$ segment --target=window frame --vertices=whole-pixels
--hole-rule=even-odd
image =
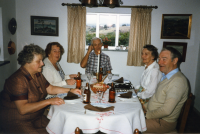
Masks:
[[[120,28],[119,24],[120,20],[119,21],[121,15],[122,16],[129,16],[131,17],[131,14],[126,14],[112,13],[93,13],[89,12],[85,14],[88,15],[96,15],[96,19],[97,17],[96,22],[96,37],[99,37],[99,27],[100,19],[100,15],[107,15],[111,16],[112,15],[116,15],[116,25],[115,40],[115,46],[108,46],[109,49],[114,50],[118,45],[119,47],[119,26]],[[87,25],[87,21],[86,19],[86,23]],[[87,43],[86,46],[87,47],[88,47]],[[131,22],[131,18],[130,19]]]

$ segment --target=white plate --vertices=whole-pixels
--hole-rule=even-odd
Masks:
[[[98,107],[104,108],[111,107],[111,105],[110,104],[100,103],[91,103],[91,105]]]

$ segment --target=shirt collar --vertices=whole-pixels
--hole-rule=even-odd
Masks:
[[[167,78],[168,80],[175,74],[180,70],[177,68],[173,70],[166,75],[163,73],[162,72],[162,76]]]
[[[156,61],[155,61],[150,65],[148,66],[146,70],[150,70],[149,69],[153,68],[156,63]],[[146,67],[148,65],[145,65],[145,69]]]

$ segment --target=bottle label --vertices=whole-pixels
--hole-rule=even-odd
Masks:
[[[83,94],[83,101],[86,102],[87,98],[87,94]]]

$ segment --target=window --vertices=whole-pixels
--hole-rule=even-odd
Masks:
[[[113,47],[123,45],[128,47],[130,26],[130,21],[131,15],[129,14],[117,14],[99,13],[87,13],[86,18],[86,45],[90,44],[93,37],[99,37],[103,39],[106,37],[110,40],[111,44],[110,42],[109,47]]]

